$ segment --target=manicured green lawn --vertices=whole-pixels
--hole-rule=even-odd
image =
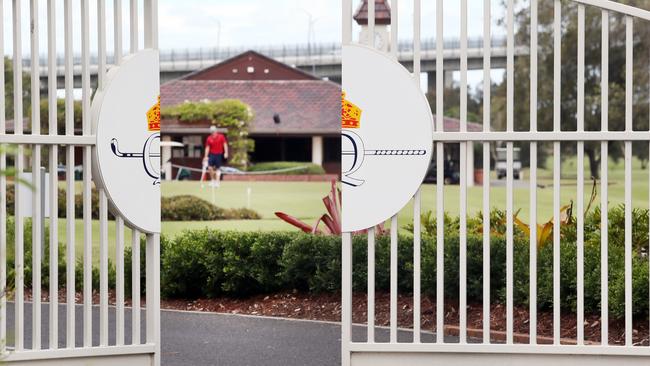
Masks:
[[[547,169],[538,169],[537,208],[538,222],[545,222],[553,216],[553,193],[552,162],[548,162]],[[643,170],[639,161],[635,159],[633,163],[632,178],[632,204],[634,208],[648,208],[649,196],[649,173],[647,169]],[[623,203],[625,194],[623,161],[616,163],[610,161],[608,173],[608,199],[610,207]],[[561,206],[574,202],[574,208],[577,201],[576,167],[575,160],[571,159],[562,163],[562,173],[563,177],[560,183]],[[528,222],[530,210],[529,172],[524,170],[524,182],[516,182],[513,194],[513,205],[515,211],[520,210],[519,217]],[[460,188],[458,185],[444,187],[444,210],[453,215],[458,215],[460,208]],[[475,214],[483,210],[483,190],[482,186],[468,187],[467,207],[470,214]],[[501,180],[500,186],[493,186],[490,190],[490,207],[505,210],[506,206],[506,195],[505,180]],[[431,211],[435,213],[436,209],[436,185],[427,184],[422,187],[422,212]],[[401,226],[413,220],[413,209],[412,202],[400,212],[398,219]],[[585,168],[584,203],[585,209],[592,191],[593,182],[589,177],[589,169]],[[597,196],[593,205],[599,207],[601,198],[600,181],[597,181]],[[493,173],[492,180],[496,180]]]
[[[221,187],[214,190],[216,206],[227,208],[233,208],[246,207],[248,203],[248,192],[250,188],[250,207],[262,215],[262,220],[197,221],[191,222],[163,222],[162,227],[163,234],[173,236],[186,229],[202,229],[207,227],[215,229],[245,231],[261,230],[265,231],[286,230],[298,230],[274,216],[274,212],[281,211],[294,216],[308,223],[313,224],[326,211],[321,199],[329,193],[330,183],[326,182],[222,182]],[[207,186],[203,189],[198,181],[175,181],[162,183],[162,196],[194,195],[212,202],[212,189]]]
[[[263,218],[275,218],[274,212],[283,211],[299,218],[314,218],[319,216],[325,211],[321,198],[327,194],[330,188],[330,183],[326,182],[222,182],[221,187],[215,189],[215,204],[220,207],[227,208],[238,208],[247,206],[248,191],[250,188],[250,207],[261,214]],[[212,202],[212,189],[207,186],[203,189],[198,181],[172,181],[162,183],[162,196],[193,195]]]

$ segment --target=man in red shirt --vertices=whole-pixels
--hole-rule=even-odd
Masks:
[[[205,152],[203,162],[207,163],[210,175],[212,181],[211,184],[219,186],[221,175],[220,169],[224,162],[228,157],[228,144],[225,135],[219,133],[216,126],[211,126],[210,129],[211,134],[207,138],[205,144]]]

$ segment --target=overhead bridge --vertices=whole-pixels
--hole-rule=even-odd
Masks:
[[[283,63],[313,74],[320,78],[326,78],[340,84],[341,76],[341,48],[339,43],[326,44],[264,47],[251,47],[256,51]],[[161,83],[165,82],[213,65],[235,56],[247,50],[243,48],[201,48],[203,49],[161,50],[160,57]],[[435,86],[436,42],[434,38],[422,41],[421,58],[421,71],[428,74],[429,85]],[[460,70],[460,43],[458,39],[445,40],[444,50],[444,64],[445,80],[451,81],[451,73]],[[507,60],[506,39],[502,37],[492,38],[491,47],[491,62],[493,69],[505,69]],[[483,68],[483,38],[468,39],[468,70],[479,70]],[[413,58],[413,42],[399,42],[397,55],[399,60],[407,69],[412,70]],[[81,60],[77,57],[74,62],[74,88],[81,88]],[[57,84],[59,89],[63,89],[65,71],[62,57],[57,62]],[[46,59],[42,59],[40,71],[41,89],[46,91],[48,71]],[[92,56],[90,62],[91,86],[95,88],[97,71],[96,56]],[[515,58],[529,56],[529,47],[515,47]],[[26,59],[24,63],[25,71],[29,72],[30,60]],[[109,54],[107,60],[110,67],[113,57]]]

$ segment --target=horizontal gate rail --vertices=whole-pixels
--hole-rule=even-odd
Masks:
[[[592,355],[646,357],[650,357],[650,347],[597,346],[573,345],[538,345],[516,344],[483,344],[479,343],[475,344],[445,343],[373,343],[375,344],[354,342],[350,346],[350,351],[355,352],[392,353],[406,352],[423,353],[429,352],[446,353],[521,354],[528,354],[533,355],[537,354]]]
[[[91,146],[95,144],[95,136],[91,135],[84,135],[86,136],[78,135],[15,135],[10,134],[6,135],[0,135],[0,143],[5,144],[39,145],[68,145],[83,146],[87,145]]]
[[[640,19],[650,21],[650,11],[638,8],[632,6],[609,0],[570,0],[576,3],[580,3],[584,5],[597,7],[603,10],[610,11],[623,15],[631,16]]]
[[[548,131],[522,131],[500,132],[433,132],[434,141],[444,142],[447,143],[468,141],[483,142],[512,142],[517,141],[540,142],[603,141],[646,141],[650,140],[650,132],[646,131],[573,131],[552,132]]]
[[[122,355],[152,354],[155,350],[155,345],[151,344],[139,344],[141,345],[112,346],[85,348],[65,348],[45,351],[33,351],[29,350],[21,352],[11,353],[2,361],[11,362],[66,359],[76,358],[99,357]]]

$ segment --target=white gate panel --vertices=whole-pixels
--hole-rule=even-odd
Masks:
[[[10,217],[6,209],[7,188],[14,185],[14,180],[0,174],[0,362],[24,365],[87,364],[104,365],[113,364],[160,365],[159,229],[143,232],[130,227],[132,246],[132,331],[130,344],[125,342],[125,224],[132,218],[122,216],[99,183],[92,156],[96,151],[97,138],[93,132],[91,106],[99,104],[95,97],[107,88],[107,70],[118,74],[124,59],[124,43],[129,41],[129,57],[141,52],[158,54],[157,0],[146,0],[112,1],[112,13],[107,14],[106,0],[13,1],[0,1],[0,20],[11,24],[12,49],[6,49],[4,43],[4,27],[0,27],[0,53],[12,59],[14,89],[5,91],[4,61],[0,66],[0,170],[13,169],[16,175],[32,172],[33,180],[31,219],[32,235],[32,278],[25,278],[25,221],[20,206],[27,198],[21,189],[16,189],[13,222],[15,234],[14,263],[15,283],[8,284],[7,252],[7,227]],[[59,255],[58,180],[60,163],[65,162],[65,239],[63,255],[66,263],[65,278],[65,324],[59,324],[59,288],[58,259]],[[116,307],[109,307],[108,216],[109,205],[116,217],[116,271]],[[42,256],[44,219],[40,210],[42,196],[49,196],[49,284],[47,304],[42,303]],[[140,322],[140,241],[143,233],[146,237],[146,338],[142,340]],[[76,243],[75,206],[76,183],[74,178],[79,167],[83,171],[81,183],[83,241]],[[73,78],[75,68],[80,68],[82,81],[82,125],[75,126]],[[65,78],[64,121],[57,121],[57,74],[61,70]],[[83,247],[82,301],[76,303],[76,250]],[[99,190],[99,232],[93,232],[92,217],[92,186]],[[93,288],[93,239],[99,238],[99,288]],[[23,71],[30,77],[31,111],[27,116],[23,110]],[[12,121],[5,121],[5,94],[12,91],[14,116]],[[113,58],[107,57],[107,18],[112,15]],[[45,126],[41,126],[41,98],[46,98],[48,106]],[[26,314],[25,288],[32,288],[31,314]],[[43,95],[39,79],[41,71],[47,75],[47,93]],[[42,188],[40,183],[41,166],[48,172],[49,182]],[[144,129],[153,116],[144,114],[137,117]],[[93,308],[93,292],[99,292],[100,306]],[[47,12],[46,25],[39,24],[39,12]],[[29,37],[29,53],[23,52],[23,40]],[[116,326],[109,327],[109,313],[114,313]],[[81,38],[80,50],[75,50],[75,33]],[[57,22],[62,22],[64,34],[57,35]],[[99,323],[93,323],[93,311],[99,312]],[[83,307],[82,316],[76,316],[76,305]],[[151,62],[151,69],[157,74],[158,62]],[[49,309],[42,320],[41,309],[44,305]],[[30,316],[32,326],[26,329],[26,316]],[[139,35],[143,35],[144,47],[138,44]],[[8,302],[12,302],[14,311],[7,312]],[[7,329],[7,320],[12,319],[13,329]],[[41,324],[47,324],[48,334],[44,334]],[[23,21],[28,10],[29,25]],[[82,160],[81,166],[75,167],[75,160]],[[124,95],[124,103],[129,103],[128,95]],[[42,189],[49,189],[48,195],[43,195]],[[121,20],[128,13],[129,22]],[[149,108],[157,102],[152,98]],[[143,24],[144,34],[138,29]],[[47,39],[38,39],[44,33]],[[40,54],[48,55],[42,61]]]
[[[634,25],[650,21],[650,12],[608,0],[552,0],[553,10],[553,79],[544,82],[553,84],[553,131],[538,131],[537,113],[531,113],[529,131],[520,131],[515,128],[515,0],[506,0],[507,55],[506,78],[507,93],[505,131],[491,131],[490,90],[492,17],[491,6],[495,0],[484,0],[483,21],[484,44],[483,49],[483,131],[467,132],[468,78],[468,0],[453,1],[436,0],[436,24],[421,24],[421,0],[407,0],[413,4],[413,74],[415,83],[420,84],[420,36],[422,26],[436,30],[436,111],[444,111],[444,24],[448,7],[459,7],[461,14],[460,49],[460,131],[444,131],[443,113],[437,113],[433,136],[437,169],[436,202],[436,294],[444,294],[445,217],[443,155],[444,144],[460,144],[459,319],[457,343],[446,343],[443,327],[445,323],[444,311],[435,311],[435,343],[423,342],[420,337],[421,310],[420,306],[421,278],[421,189],[413,197],[414,220],[413,271],[413,341],[398,342],[398,285],[397,214],[390,219],[390,334],[388,342],[376,342],[375,337],[375,229],[368,228],[367,297],[367,339],[355,342],[352,338],[352,233],[344,231],[342,242],[342,365],[522,365],[573,365],[581,361],[601,365],[640,365],[650,363],[650,346],[633,346],[632,296],[632,141],[650,143],[650,132],[633,130],[634,76]],[[601,215],[601,342],[597,345],[585,345],[584,327],[577,326],[576,345],[562,345],[560,337],[560,216],[560,190],[561,145],[564,141],[577,144],[577,185],[576,212],[577,239],[576,324],[584,324],[585,269],[584,252],[584,174],[585,142],[599,142],[601,149],[601,208],[608,208],[608,142],[620,142],[624,145],[625,287],[625,346],[609,346],[608,273],[608,215]],[[468,183],[468,147],[475,143],[482,145],[484,167],[490,167],[490,143],[505,142],[508,171],[506,175],[506,245],[505,264],[506,292],[505,296],[506,328],[504,344],[494,344],[490,336],[490,215],[483,216],[483,303],[482,338],[469,339],[467,313],[467,215]],[[514,143],[530,144],[530,222],[537,223],[538,143],[552,143],[553,201],[553,345],[537,345],[537,245],[530,245],[530,295],[529,342],[524,344],[514,341],[513,289],[514,285]],[[602,41],[601,131],[585,130],[585,77],[587,70],[585,64],[585,21],[587,8],[600,10],[602,18]],[[567,6],[577,6],[577,71],[576,130],[566,131],[561,128],[561,104],[566,97],[561,94],[562,48],[562,9]],[[623,131],[609,131],[609,84],[610,22],[614,14],[625,19],[625,127]],[[530,110],[538,111],[538,94],[539,10],[541,0],[531,0],[523,10],[530,12]],[[361,0],[342,0],[343,46],[357,42],[353,36],[352,10],[361,4]],[[398,33],[398,0],[390,0],[390,47],[386,50],[396,61]],[[368,0],[367,5],[368,20],[366,34],[375,34],[375,7],[384,0]],[[490,211],[490,175],[483,174],[483,213]],[[530,232],[530,243],[537,243],[537,228],[532,224]],[[359,41],[371,47],[377,47],[370,37],[361,36]],[[444,309],[444,296],[436,296],[436,309]]]

